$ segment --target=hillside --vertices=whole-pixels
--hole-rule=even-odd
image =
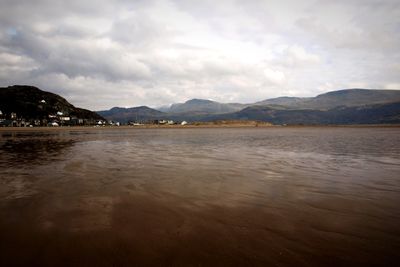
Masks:
[[[304,98],[294,97],[283,97],[268,99],[255,103],[255,105],[279,105],[288,109],[309,109],[328,110],[337,107],[352,107],[364,105],[369,105],[400,101],[400,90],[387,90],[365,89],[345,89],[321,94],[315,97]]]
[[[215,114],[228,113],[238,111],[244,108],[245,106],[244,104],[232,103],[220,103],[215,101],[200,99],[193,99],[187,101],[183,103],[172,104],[169,109],[164,109],[165,112],[172,113],[183,113],[202,114]]]
[[[117,121],[122,123],[126,123],[130,121],[143,121],[154,120],[159,118],[166,114],[162,112],[145,106],[139,106],[141,107],[125,108],[115,107],[109,110],[99,111],[97,113],[102,116],[108,119],[108,120],[112,120]]]
[[[104,120],[103,117],[91,111],[75,107],[66,100],[60,96],[49,92],[43,91],[38,88],[32,86],[18,85],[0,88],[0,109],[6,118],[10,118],[10,113],[16,113],[17,118],[22,118],[26,120],[44,120],[58,113],[67,116],[83,120],[88,123],[98,120]]]
[[[283,97],[281,97],[268,99],[254,103],[253,105],[257,105],[261,106],[266,105],[277,105],[287,107],[296,107],[294,106],[299,105],[312,98],[289,97],[285,96]]]
[[[353,107],[339,107],[327,110],[295,109],[286,110],[284,109],[276,109],[266,106],[252,106],[244,109],[238,112],[216,116],[211,116],[203,118],[203,120],[219,120],[223,119],[238,120],[254,120],[270,122],[274,124],[303,124],[307,125],[320,124],[396,124],[400,123],[400,102],[395,102],[393,103],[368,105]]]

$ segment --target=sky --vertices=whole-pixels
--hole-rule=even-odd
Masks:
[[[44,90],[59,94],[76,106],[96,110],[108,109],[115,106],[126,107],[145,105],[156,107],[181,102],[194,98],[210,99],[215,101],[249,103],[280,96],[314,96],[328,91],[349,88],[400,89],[400,0],[394,0],[231,0],[113,0],[65,0],[0,0],[0,86],[19,84],[34,85]]]

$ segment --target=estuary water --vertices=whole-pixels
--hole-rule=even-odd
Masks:
[[[394,266],[400,263],[400,128],[390,127],[267,127],[261,128],[115,129],[99,129],[14,131],[0,130],[0,266]]]

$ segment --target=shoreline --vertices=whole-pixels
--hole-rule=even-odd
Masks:
[[[69,131],[92,130],[106,130],[149,129],[185,129],[208,128],[400,128],[400,124],[372,124],[368,125],[366,124],[344,125],[281,125],[259,124],[201,124],[197,125],[150,125],[130,126],[126,125],[122,126],[102,126],[98,127],[94,126],[78,126],[42,127],[0,127],[0,132],[13,132],[46,131]]]

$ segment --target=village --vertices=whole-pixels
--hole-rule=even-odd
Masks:
[[[101,121],[95,121],[88,119],[77,118],[76,116],[69,116],[60,111],[55,114],[48,114],[47,118],[43,118],[29,119],[22,116],[19,116],[16,112],[12,112],[8,114],[3,113],[0,109],[0,127],[28,127],[51,126],[55,127],[60,126],[69,126],[90,125],[94,125],[98,123],[104,123]]]
[[[16,112],[4,113],[0,110],[0,127],[51,127],[74,126],[93,126],[97,127],[104,126],[119,126],[124,125],[119,122],[114,121],[110,120],[98,120],[83,118],[78,118],[77,116],[69,115],[67,112],[59,111],[54,114],[48,114],[45,118],[41,118],[29,119],[22,116],[19,116]],[[189,124],[185,121],[178,122],[171,120],[159,119],[161,120],[135,120],[127,122],[125,125],[133,126],[154,125],[184,125]]]

